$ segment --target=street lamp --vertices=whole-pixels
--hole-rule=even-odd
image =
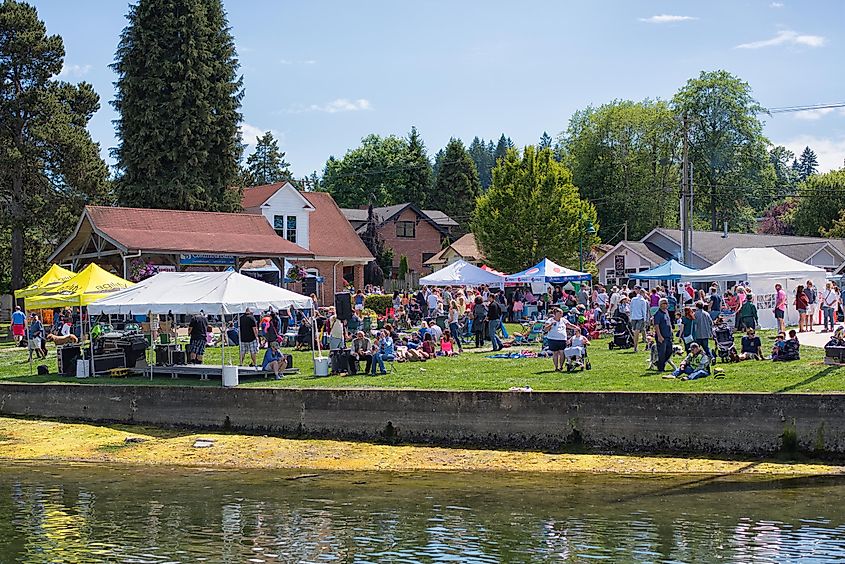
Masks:
[[[585,228],[583,212],[579,213],[579,271],[584,272],[583,257],[583,245],[584,233],[591,235],[596,234],[596,229],[591,221],[587,221]]]

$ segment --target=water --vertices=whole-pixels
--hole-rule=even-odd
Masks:
[[[193,562],[527,562],[604,560],[610,562],[824,562],[845,560],[845,478],[627,477],[472,474],[393,474],[215,471],[191,469],[12,465],[0,470],[0,562],[117,562],[140,563]]]

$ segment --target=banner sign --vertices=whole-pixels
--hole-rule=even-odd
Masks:
[[[179,261],[180,265],[185,266],[230,266],[234,267],[236,262],[236,257],[231,255],[201,254],[181,254]]]
[[[614,255],[614,266],[615,276],[620,277],[624,277],[625,273],[625,255]]]

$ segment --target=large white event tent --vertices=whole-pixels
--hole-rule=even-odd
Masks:
[[[258,312],[272,307],[277,310],[292,307],[299,309],[310,309],[314,305],[309,297],[260,281],[233,271],[221,272],[162,272],[141,282],[134,286],[92,303],[88,308],[92,313],[119,314],[166,314],[170,312],[177,314],[195,314],[201,311],[213,315],[241,314],[247,307]]]
[[[485,285],[499,287],[504,287],[504,277],[499,275],[475,266],[463,260],[458,260],[443,268],[419,280],[419,285],[436,286],[474,286]]]
[[[826,274],[825,270],[791,258],[773,248],[735,248],[722,259],[709,267],[695,272],[681,275],[681,280],[688,282],[718,282],[723,289],[728,282],[747,284],[755,297],[761,328],[777,328],[773,312],[775,297],[775,284],[780,283],[787,295],[787,324],[797,324],[799,315],[793,304],[797,285],[805,285],[809,279],[819,289],[824,288]]]

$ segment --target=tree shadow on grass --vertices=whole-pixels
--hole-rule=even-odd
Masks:
[[[800,382],[795,383],[773,392],[777,394],[782,393],[787,393],[803,387],[829,375],[840,367],[830,366]]]

